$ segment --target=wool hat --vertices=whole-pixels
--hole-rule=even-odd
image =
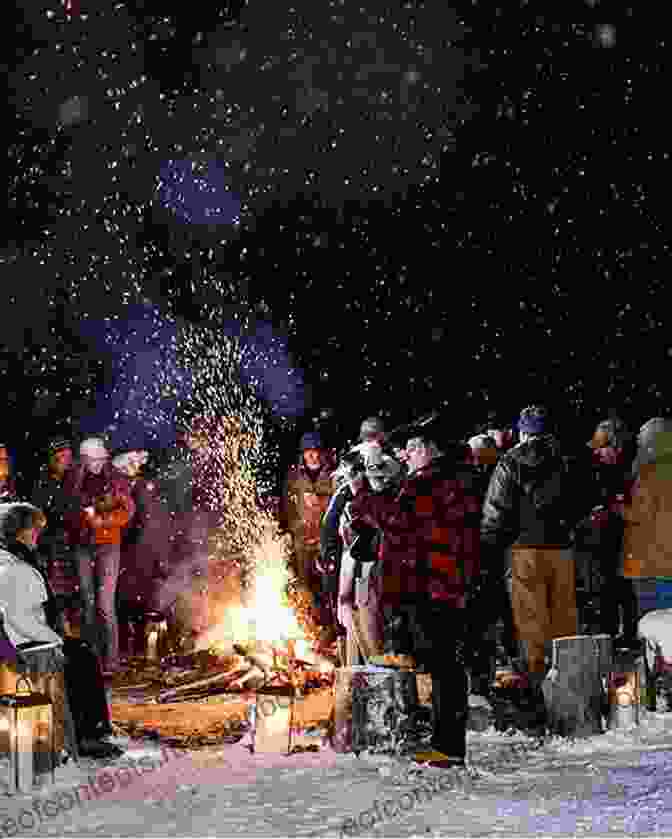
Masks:
[[[72,449],[72,441],[62,437],[58,437],[49,442],[47,448],[47,452],[50,457],[60,451],[67,449]]]
[[[633,435],[626,425],[624,421],[616,417],[612,417],[598,423],[596,427],[594,436],[592,440],[587,443],[592,448],[598,447],[596,444],[600,442],[600,438],[606,439],[606,445],[616,448],[622,448],[633,439]]]
[[[80,455],[86,455],[96,457],[110,456],[104,441],[100,438],[90,437],[83,440],[79,448]]]
[[[116,452],[112,460],[112,465],[120,471],[126,473],[129,467],[136,468],[146,464],[149,457],[148,450],[139,449],[127,449]]]
[[[384,421],[379,417],[369,417],[363,421],[360,427],[360,440],[365,440],[367,437],[378,434],[382,434],[385,432]]]
[[[472,450],[473,449],[496,448],[496,442],[493,437],[492,437],[487,434],[484,433],[478,434],[469,439],[468,444]]]
[[[518,430],[525,433],[533,434],[543,434],[549,430],[549,420],[548,413],[545,407],[537,405],[533,405],[525,408],[521,413],[518,423]]]
[[[300,451],[304,451],[308,449],[321,449],[323,446],[321,435],[317,432],[307,432],[302,435],[300,442]]]

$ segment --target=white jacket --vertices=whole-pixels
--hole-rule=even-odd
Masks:
[[[0,548],[0,610],[3,618],[5,631],[9,639],[15,646],[28,642],[37,642],[62,644],[62,638],[48,626],[44,609],[48,597],[45,584],[39,572],[24,561],[16,557],[4,548]]]

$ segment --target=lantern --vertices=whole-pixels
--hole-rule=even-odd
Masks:
[[[17,680],[16,693],[0,696],[0,753],[4,753],[9,766],[8,793],[24,793],[32,791],[38,776],[49,770],[54,783],[55,755],[53,704],[50,698],[42,694],[32,692],[29,681],[23,676]]]

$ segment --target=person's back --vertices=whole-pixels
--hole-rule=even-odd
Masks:
[[[519,424],[521,442],[501,458],[493,474],[484,505],[480,536],[491,553],[511,548],[513,618],[517,637],[522,643],[530,678],[537,689],[544,675],[546,646],[552,638],[578,634],[575,573],[576,567],[572,547],[575,527],[586,511],[585,483],[578,465],[562,455],[557,438],[553,435],[546,410],[539,406],[532,406],[522,411]]]

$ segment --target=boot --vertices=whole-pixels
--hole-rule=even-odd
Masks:
[[[529,687],[525,693],[524,699],[525,707],[526,726],[531,733],[543,735],[547,727],[548,717],[544,696],[542,690],[542,684],[545,677],[545,673],[529,673],[528,676]]]

